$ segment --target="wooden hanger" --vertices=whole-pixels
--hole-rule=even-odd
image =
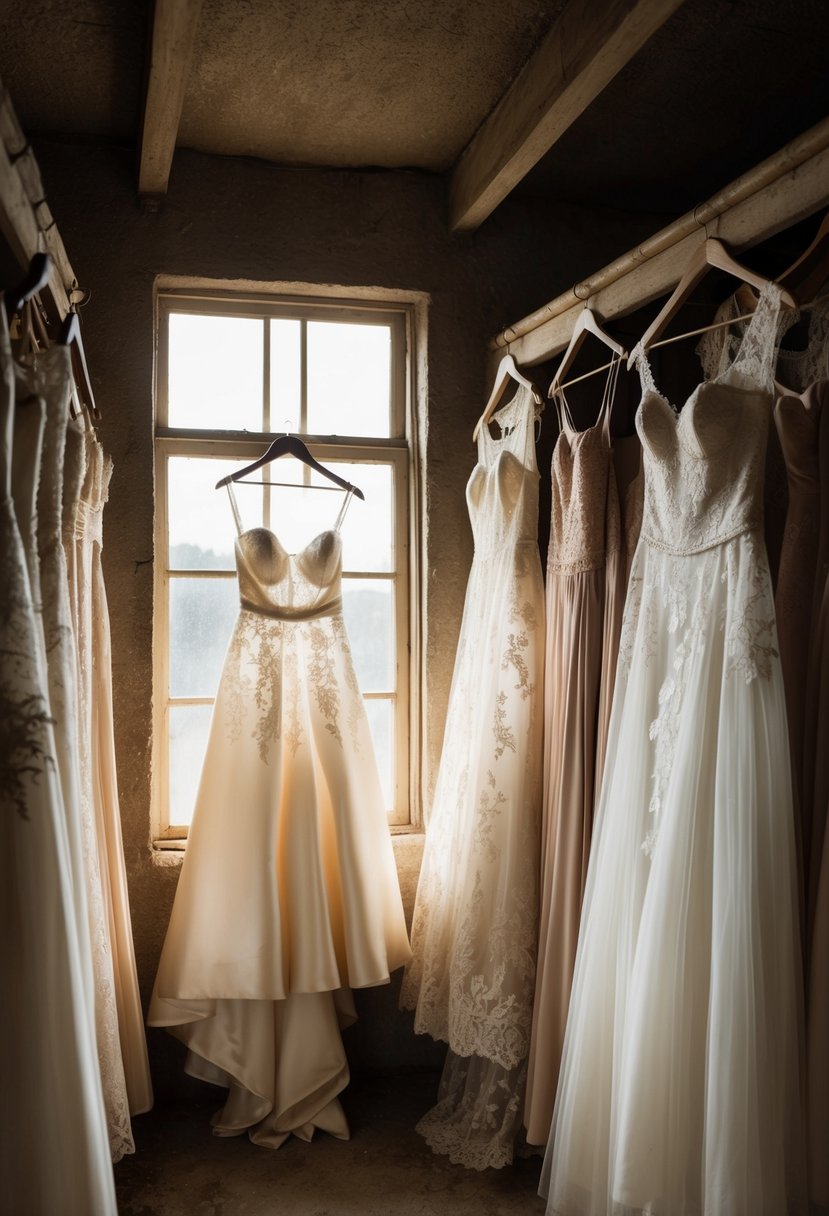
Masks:
[[[707,238],[694,252],[683,275],[671,296],[644,334],[639,344],[644,350],[653,345],[710,268],[715,267],[725,271],[760,290],[767,285],[768,280],[744,266],[731,256],[722,242],[715,238]],[[789,292],[783,289],[782,301],[791,307],[795,307],[795,301]],[[628,369],[632,366],[635,356],[632,351],[628,359]]]
[[[473,432],[473,442],[476,441],[482,428],[488,424],[503,394],[507,384],[511,380],[528,389],[532,394],[536,404],[541,405],[543,400],[540,392],[534,383],[520,372],[512,354],[507,353],[501,360],[498,366],[490,396],[478,421]]]
[[[262,456],[252,463],[228,475],[217,482],[215,488],[218,489],[230,484],[238,482],[251,473],[285,455],[291,455],[341,488],[352,493],[361,500],[365,500],[365,495],[361,490],[318,462],[311,454],[305,443],[294,435],[286,434],[275,439]]]
[[[5,292],[5,306],[8,319],[21,310],[26,301],[44,288],[48,282],[52,268],[52,260],[50,255],[46,253],[37,253],[31,259],[27,273],[21,281],[13,288]]]
[[[829,211],[823,219],[813,240],[804,252],[776,280],[782,287],[791,290],[799,304],[803,304],[814,299],[829,278]]]
[[[586,305],[579,315],[574,327],[571,338],[549,387],[547,396],[551,399],[562,386],[565,376],[570,369],[587,335],[591,333],[621,358],[627,358],[628,352],[603,329],[592,309]]]

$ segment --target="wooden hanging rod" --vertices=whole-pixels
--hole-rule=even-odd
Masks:
[[[827,118],[643,243],[497,335],[490,343],[492,370],[507,348],[520,366],[531,366],[553,357],[567,346],[579,313],[587,302],[606,321],[629,313],[674,289],[695,247],[709,236],[717,236],[735,251],[751,247],[829,205],[829,122]]]
[[[63,319],[69,311],[71,294],[77,287],[77,281],[49,207],[39,169],[31,148],[23,133],[7,91],[0,80],[0,238],[4,239],[21,270],[25,270],[36,252],[49,252],[55,269],[44,292],[57,319]]]

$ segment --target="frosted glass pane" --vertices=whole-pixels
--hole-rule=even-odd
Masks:
[[[263,321],[253,318],[207,316],[172,313],[169,318],[168,363],[168,422],[172,427],[263,431],[263,411],[264,330]]]
[[[167,464],[168,489],[169,569],[234,569],[234,540],[236,532],[227,489],[216,490],[215,485],[223,477],[244,464],[244,459],[227,459],[170,457]],[[261,487],[243,486],[234,490],[245,527],[261,526],[263,519],[263,493]]]
[[[174,697],[192,697],[213,696],[217,688],[224,656],[239,608],[239,593],[235,578],[174,578],[169,581],[170,601],[170,615],[169,696]]]
[[[282,319],[272,319],[270,336],[271,348],[270,393],[271,431],[276,432],[290,431],[297,432],[301,430],[301,324],[298,320]]]
[[[371,699],[364,702],[375,750],[386,812],[390,813],[393,808],[393,770],[394,766],[393,755],[393,702],[382,699]]]
[[[343,579],[343,613],[359,684],[363,692],[391,692],[395,690],[394,634],[394,598],[392,580],[361,580]]]
[[[369,325],[312,321],[307,326],[308,433],[320,435],[345,435],[381,437],[390,436],[390,396],[391,330],[387,325]]]
[[[211,705],[171,706],[169,710],[169,821],[172,826],[190,825],[205,752],[212,709]]]

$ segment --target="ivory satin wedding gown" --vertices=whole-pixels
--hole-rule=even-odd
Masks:
[[[717,378],[698,385],[679,415],[655,386],[646,357],[638,352],[643,394],[636,421],[644,448],[645,490],[644,516],[625,611],[603,786],[598,803],[556,1105],[541,1179],[548,1213],[565,1216],[793,1216],[805,1210],[802,1068],[803,1016],[795,835],[785,707],[771,585],[763,540],[762,479],[773,382],[779,290],[767,286],[733,363]]]
[[[216,1135],[248,1132],[254,1142],[277,1148],[291,1133],[309,1140],[317,1127],[344,1138],[349,1131],[337,1097],[350,1078],[339,1028],[355,1018],[350,989],[387,983],[391,971],[407,962],[411,954],[370,732],[342,617],[340,518],[295,554],[287,553],[274,533],[261,527],[244,530],[229,486],[237,526],[236,559],[241,605],[220,679],[186,853],[149,1010],[149,1024],[165,1026],[188,1046],[187,1072],[229,1088],[228,1101],[213,1120]]]

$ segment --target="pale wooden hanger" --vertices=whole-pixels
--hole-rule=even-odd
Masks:
[[[596,315],[590,307],[586,305],[579,315],[574,327],[572,336],[549,386],[547,397],[552,398],[563,386],[564,378],[571,367],[587,335],[592,334],[621,358],[627,358],[628,353],[623,346],[610,336],[598,322]]]
[[[731,256],[722,242],[715,238],[707,238],[695,251],[674,292],[645,332],[639,344],[644,351],[653,345],[671,320],[684,304],[694,289],[712,266],[730,273],[734,277],[761,290],[768,284],[767,279],[744,266]],[[790,307],[795,307],[795,300],[784,287],[781,294],[782,301]],[[635,351],[628,356],[628,369],[632,367],[635,357]]]
[[[513,380],[530,391],[537,405],[541,405],[543,401],[542,395],[534,383],[520,372],[512,354],[507,353],[501,360],[498,366],[490,396],[478,421],[473,432],[473,443],[477,440],[480,430],[489,423],[509,381]]]

